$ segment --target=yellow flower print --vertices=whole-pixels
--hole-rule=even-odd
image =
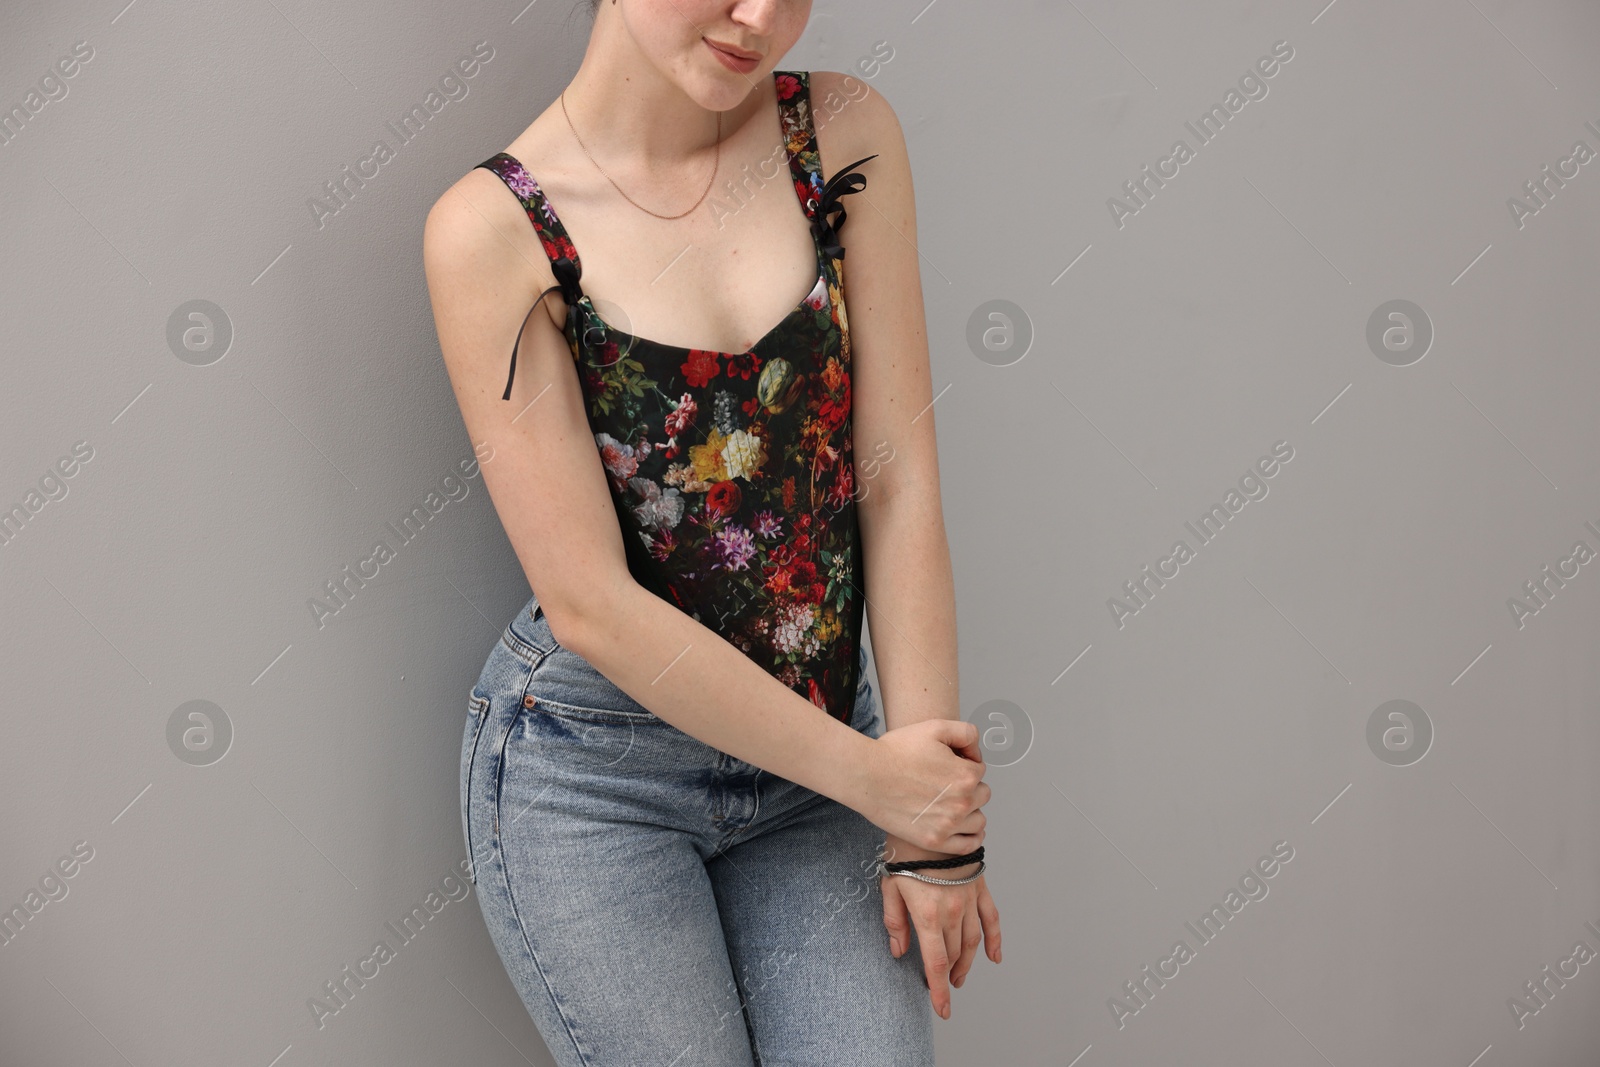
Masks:
[[[690,458],[697,480],[710,483],[725,481],[730,478],[723,461],[722,450],[727,437],[718,429],[713,428],[708,435],[706,444],[691,445],[689,449]]]
[[[828,390],[836,392],[842,387],[844,378],[843,368],[837,358],[830,357],[821,374],[821,380]]]
[[[838,276],[838,284],[831,280],[828,287],[830,300],[840,327],[841,331],[848,331],[846,307],[842,291],[843,277],[843,260],[835,260],[835,272]]]
[[[823,645],[831,644],[842,630],[842,623],[831,607],[823,611],[821,619],[815,627],[815,633]]]

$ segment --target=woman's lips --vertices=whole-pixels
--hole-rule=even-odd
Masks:
[[[742,74],[746,74],[755,69],[760,61],[760,56],[746,56],[730,51],[726,47],[720,46],[708,39],[703,38],[708,47],[722,64],[729,69]]]

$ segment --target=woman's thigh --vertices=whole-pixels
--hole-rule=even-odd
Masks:
[[[548,640],[548,632],[520,614],[473,689],[483,717],[463,748],[465,829],[482,911],[501,960],[551,1052],[562,1067],[647,1064],[752,1067],[753,1059],[706,863],[716,838],[708,834],[703,762],[716,754],[585,673],[586,665]]]
[[[758,1062],[767,1067],[926,1067],[933,1064],[932,1011],[917,944],[897,960],[890,954],[880,889],[873,872],[885,834],[856,811],[786,780],[763,776],[760,819],[708,864],[730,957],[750,1021]],[[871,692],[863,680],[852,725],[868,735],[878,735]]]

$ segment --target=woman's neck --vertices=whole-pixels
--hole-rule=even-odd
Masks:
[[[711,151],[717,139],[717,113],[696,101],[665,75],[638,48],[614,6],[602,4],[583,61],[565,92],[566,108],[584,145],[600,159],[642,169],[662,168],[671,171],[690,159]],[[758,79],[751,82],[751,92],[721,116],[722,137],[726,141],[762,104]]]

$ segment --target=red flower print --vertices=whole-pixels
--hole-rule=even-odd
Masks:
[[[785,511],[790,511],[794,508],[795,500],[795,481],[793,476],[785,478],[782,487],[782,506]]]
[[[827,585],[817,579],[816,565],[806,560],[800,560],[772,571],[766,583],[767,589],[775,594],[788,594],[797,602],[815,605],[822,603]]]
[[[674,531],[670,529],[661,529],[653,532],[653,536],[648,547],[652,557],[658,561],[666,561],[678,542]]]
[[[754,372],[760,371],[761,359],[752,352],[748,352],[741,354],[733,355],[728,358],[727,376],[731,379],[737,374],[742,380],[748,380]]]
[[[718,515],[727,515],[736,512],[742,500],[741,491],[737,484],[731,480],[715,483],[708,492],[706,506],[708,510]]]
[[[812,703],[825,711],[829,710],[822,690],[813,676],[806,679],[808,687],[808,698]]]
[[[791,575],[789,569],[785,566],[773,566],[769,564],[767,568],[768,575],[765,586],[768,591],[776,595],[786,592],[791,587]]]
[[[674,437],[684,432],[691,424],[698,409],[698,405],[692,394],[684,393],[680,399],[676,408],[665,417],[665,430],[669,436]]]
[[[549,237],[541,235],[541,242],[546,253],[552,260],[564,257],[577,263],[577,254],[573,242],[566,236]]]
[[[716,353],[704,350],[690,349],[688,360],[680,366],[689,384],[693,388],[702,388],[722,372]]]
[[[775,80],[777,96],[780,101],[787,101],[799,91],[800,84],[797,78],[789,74],[781,74]]]
[[[794,182],[797,194],[803,204],[807,206],[807,211],[810,215],[811,206],[814,195],[814,191],[810,183],[805,180],[797,180]]]
[[[822,399],[818,409],[819,417],[831,432],[842,426],[850,414],[851,406],[851,380],[847,374],[843,379],[841,394],[837,399],[831,397]]]
[[[852,494],[854,486],[853,465],[845,461],[841,453],[837,469],[836,477],[827,494],[827,501],[830,507],[836,511],[844,506]]]
[[[796,579],[796,572],[805,562],[798,559],[790,545],[780,544],[770,549],[764,569],[766,576],[766,588],[777,595],[786,592],[794,586]]]
[[[754,418],[760,410],[762,406],[758,397],[754,397],[741,404],[741,409],[746,416]]]

